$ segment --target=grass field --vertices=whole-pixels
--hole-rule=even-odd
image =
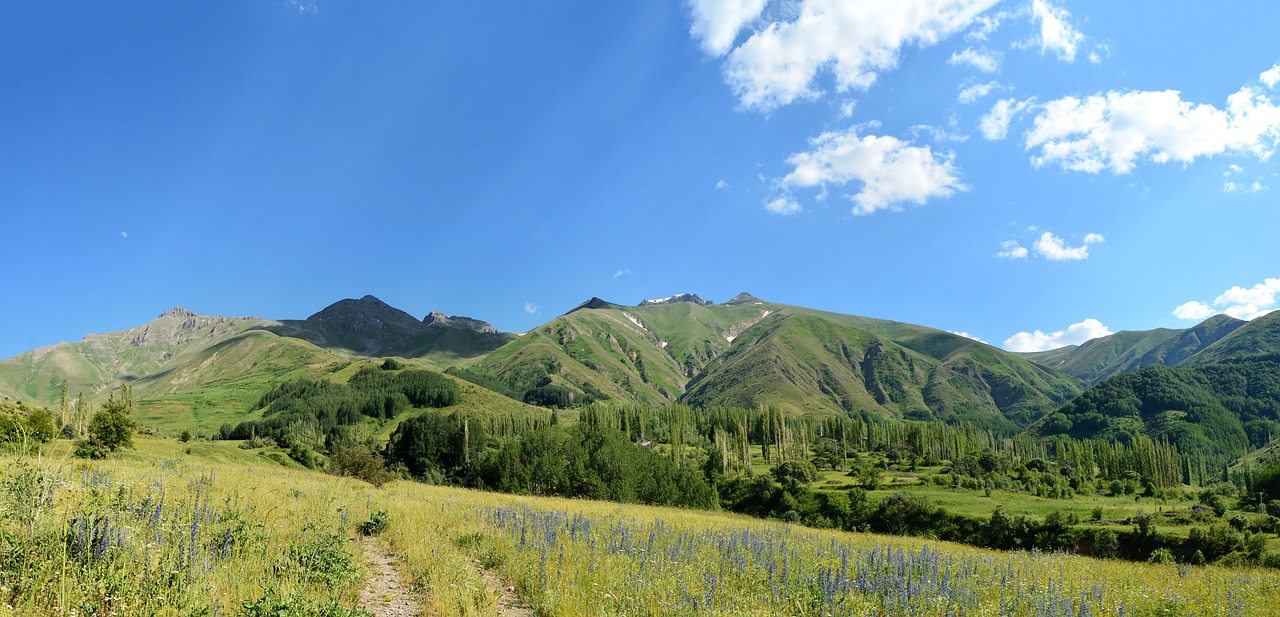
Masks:
[[[355,528],[379,509],[388,512],[389,528],[377,539],[397,554],[429,615],[497,615],[499,590],[486,580],[484,569],[507,579],[538,615],[1269,615],[1280,600],[1280,574],[1270,570],[1140,564],[1059,554],[1003,553],[920,539],[816,530],[733,515],[572,500],[521,497],[397,482],[381,487],[287,467],[228,442],[190,442],[139,436],[136,448],[107,461],[89,462],[66,458],[67,442],[55,442],[39,455],[0,456],[0,615],[350,615],[364,573]]]

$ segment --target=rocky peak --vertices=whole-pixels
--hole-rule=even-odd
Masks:
[[[428,327],[447,327],[468,329],[483,333],[499,333],[500,331],[489,323],[476,319],[464,316],[447,316],[443,313],[433,311],[424,318],[422,323]]]
[[[747,292],[741,292],[725,303],[729,305],[756,304],[763,304],[764,301]]]
[[[159,316],[160,318],[169,317],[173,317],[184,320],[195,317],[196,313],[182,307],[175,307],[163,312]]]
[[[700,305],[709,305],[714,303],[702,299],[696,294],[690,294],[686,293],[658,299],[645,299],[637,306],[647,306],[668,304],[681,303],[692,303]]]

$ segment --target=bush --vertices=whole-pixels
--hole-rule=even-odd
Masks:
[[[389,525],[387,513],[385,510],[377,510],[372,513],[369,518],[359,524],[358,529],[359,533],[364,536],[371,536],[378,535],[385,531]]]
[[[386,467],[384,459],[376,453],[364,447],[356,446],[347,446],[335,450],[330,456],[329,471],[335,475],[353,477],[367,482],[378,487],[394,479],[396,475]]]
[[[1160,547],[1152,551],[1152,552],[1148,559],[1148,563],[1161,564],[1172,564],[1176,563],[1176,559],[1170,550],[1164,547]]]
[[[117,399],[113,396],[102,405],[102,409],[91,418],[88,429],[90,440],[108,451],[114,451],[123,447],[132,448],[133,444],[133,434],[137,427],[131,416],[131,410],[132,404],[126,399]]]

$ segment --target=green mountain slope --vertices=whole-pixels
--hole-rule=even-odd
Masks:
[[[1079,438],[1096,437],[1130,442],[1136,435],[1146,435],[1154,439],[1166,439],[1185,454],[1202,453],[1216,467],[1268,443],[1280,433],[1280,354],[1226,360],[1220,363],[1191,367],[1150,366],[1133,373],[1112,377],[1093,387],[1029,429],[1043,436],[1065,434]]]
[[[1189,358],[1186,363],[1189,366],[1202,366],[1235,358],[1241,358],[1254,355],[1280,352],[1280,312],[1273,312],[1248,322],[1243,322],[1231,331]]]
[[[76,343],[64,343],[31,351],[0,361],[0,381],[6,394],[18,399],[33,400],[48,405],[57,404],[64,379],[71,396],[81,393],[92,400],[106,397],[108,391],[122,383],[130,383],[159,371],[189,350],[203,348],[247,331],[261,323],[256,319],[198,315],[182,308],[174,308],[160,315],[157,319],[132,329],[104,334],[91,334]]]
[[[1021,355],[1045,366],[1055,368],[1091,384],[1095,384],[1111,376],[1133,372],[1145,367],[1155,365],[1176,366],[1191,359],[1248,323],[1225,315],[1217,315],[1193,327],[1184,330],[1158,329],[1143,331],[1123,331],[1076,346]],[[1269,347],[1250,340],[1240,347],[1251,345],[1249,353],[1255,354],[1280,349],[1274,344]],[[1229,352],[1220,357],[1233,357],[1243,354]]]
[[[789,308],[783,309],[736,340],[732,348],[693,382],[683,401],[700,406],[724,405],[745,406],[767,403],[799,413],[828,412],[868,412],[886,416],[964,422],[1003,431],[1015,430],[1074,396],[1080,389],[1072,379],[970,339],[917,326]]]
[[[628,308],[595,298],[487,356],[473,369],[519,393],[537,388],[558,387],[570,390],[577,401],[590,398],[649,404],[678,401],[698,406],[775,404],[793,413],[845,413],[863,411],[889,416],[973,421],[1000,430],[1014,430],[1076,395],[1081,389],[1074,379],[984,344],[937,330],[898,322],[845,315],[765,302],[743,293],[726,304],[706,305],[696,301],[668,302]]]

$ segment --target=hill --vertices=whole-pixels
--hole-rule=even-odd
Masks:
[[[514,334],[500,332],[488,323],[468,317],[456,316],[448,317],[434,311],[421,320],[370,295],[357,299],[345,299],[335,303],[303,320],[264,321],[259,327],[277,334],[308,341],[320,347],[348,355],[369,357],[396,356],[408,358],[433,358],[442,364],[453,364],[485,355],[516,338]]]
[[[1280,350],[1280,335],[1247,335],[1238,339],[1230,349],[1214,352],[1212,348],[1238,331],[1269,330],[1259,323],[1267,317],[1249,323],[1225,315],[1216,315],[1189,329],[1158,329],[1143,331],[1124,331],[1088,341],[1081,345],[1021,355],[1036,362],[1062,371],[1092,385],[1112,376],[1136,371],[1151,365],[1176,366],[1184,363],[1203,364],[1227,358]]]
[[[1280,434],[1280,354],[1232,359],[1219,363],[1190,367],[1150,366],[1133,373],[1113,377],[1103,381],[1036,424],[1030,430],[1044,436],[1063,434],[1078,438],[1094,438],[1130,442],[1139,435],[1173,443],[1183,454],[1202,455],[1212,470],[1267,443]]]
[[[984,344],[938,330],[898,322],[838,314],[767,302],[745,293],[724,304],[705,304],[701,301],[660,302],[630,308],[595,298],[487,356],[473,370],[535,399],[547,393],[579,401],[597,399],[647,404],[677,401],[697,406],[753,406],[768,403],[797,414],[867,412],[883,416],[973,422],[1007,431],[1031,421],[1080,392],[1079,385],[1068,376]]]

